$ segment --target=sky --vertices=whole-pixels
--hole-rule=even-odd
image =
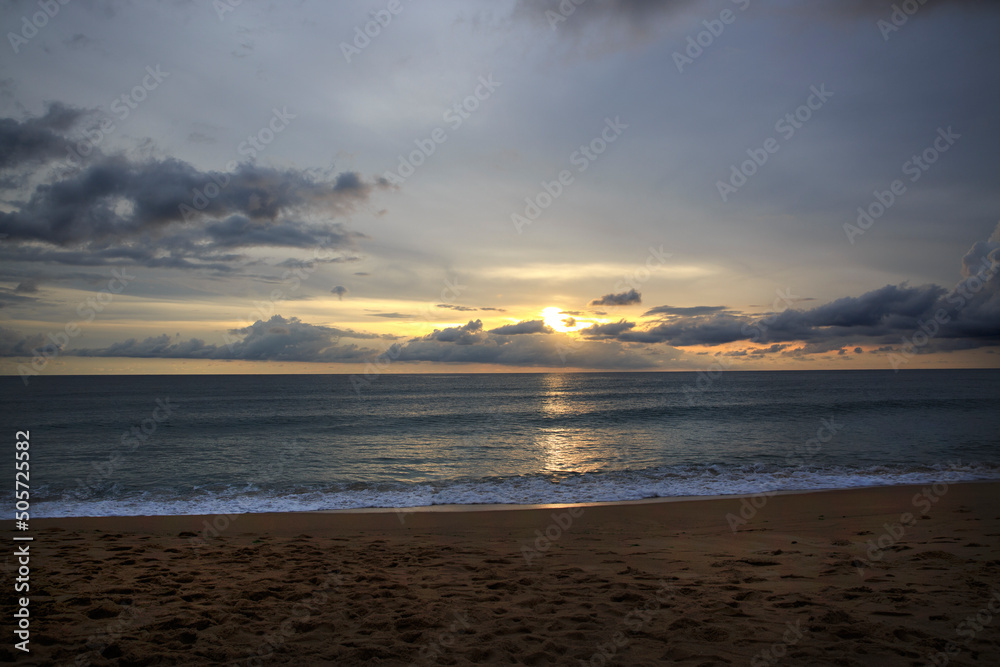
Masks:
[[[624,0],[288,2],[74,0],[70,2],[2,2],[0,58],[0,373],[24,377],[71,373],[314,373],[737,370],[1000,367],[1000,128],[1000,2],[720,0],[715,2]]]

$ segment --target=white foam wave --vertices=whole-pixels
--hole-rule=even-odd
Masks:
[[[917,467],[883,465],[860,468],[810,468],[786,469],[763,466],[680,466],[634,471],[614,471],[555,477],[538,475],[503,478],[454,480],[427,484],[378,483],[309,489],[260,489],[242,484],[219,490],[187,490],[184,495],[169,491],[130,494],[116,493],[100,498],[82,499],[70,497],[44,499],[33,504],[33,517],[106,516],[200,515],[378,508],[402,508],[435,505],[526,504],[606,502],[685,496],[713,496],[751,494],[766,491],[811,490],[986,480],[1000,480],[1000,465],[952,463]]]

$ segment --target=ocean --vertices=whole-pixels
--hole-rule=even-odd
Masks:
[[[19,430],[30,430],[31,517],[241,513],[440,505],[574,503],[920,483],[1000,479],[1000,370],[906,370],[782,372],[378,375],[359,385],[347,375],[177,376],[38,376],[26,388],[19,377],[0,377],[4,424],[11,438]]]

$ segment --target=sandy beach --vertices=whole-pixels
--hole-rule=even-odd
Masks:
[[[891,487],[784,495],[514,510],[321,513],[106,518],[38,519],[31,523],[31,655],[3,646],[0,658],[26,664],[89,665],[241,664],[246,665],[406,664],[841,665],[996,665],[1000,655],[1000,483],[966,483],[928,487]],[[14,555],[5,564],[13,579]]]

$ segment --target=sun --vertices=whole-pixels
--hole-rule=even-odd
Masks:
[[[568,315],[562,314],[561,308],[555,307],[548,307],[542,310],[543,319],[546,325],[558,332],[568,332],[575,331],[581,327],[580,323],[576,322],[576,320]],[[567,326],[564,320],[571,320],[574,322],[572,326]]]

